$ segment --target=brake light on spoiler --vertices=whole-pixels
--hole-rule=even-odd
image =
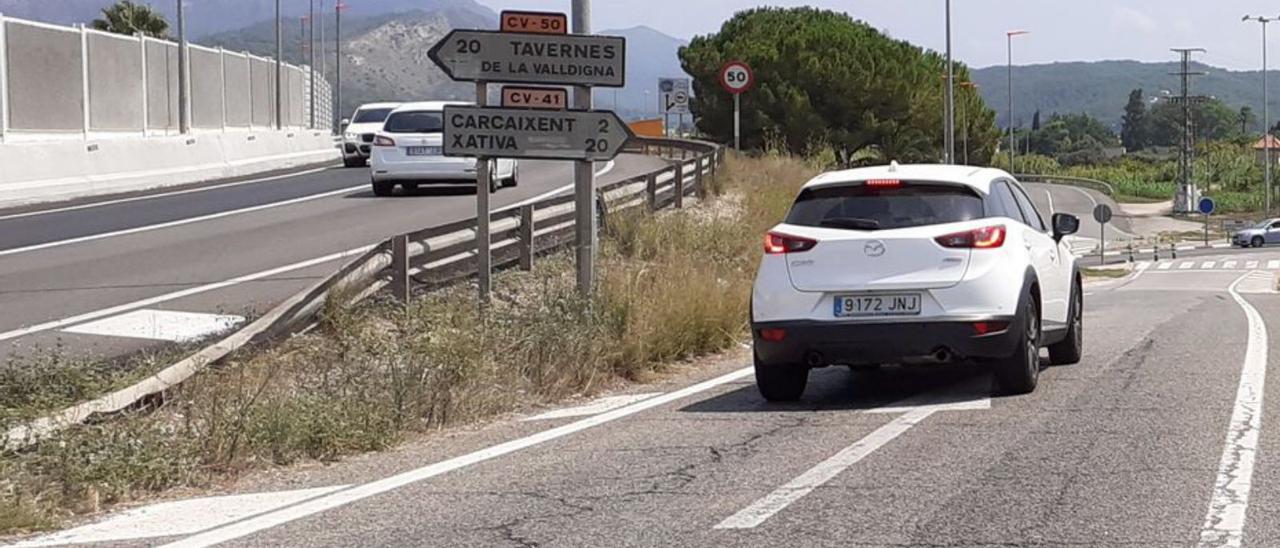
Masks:
[[[813,248],[817,244],[816,240],[783,234],[775,232],[771,232],[766,235],[764,245],[765,253],[769,255],[795,253],[807,251]]]
[[[959,248],[982,249],[998,248],[1002,246],[1005,240],[1007,232],[1005,225],[995,225],[944,235],[934,239],[940,245],[947,248]]]
[[[865,186],[872,188],[896,188],[902,186],[902,181],[897,179],[872,179],[865,182]]]

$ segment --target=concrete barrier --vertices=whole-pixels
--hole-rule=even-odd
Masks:
[[[79,138],[6,142],[0,145],[0,207],[5,207],[172,186],[313,164],[337,161],[341,156],[334,139],[326,130],[241,130],[166,136],[117,136],[86,140]]]

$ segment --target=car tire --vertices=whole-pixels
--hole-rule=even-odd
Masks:
[[[1048,347],[1051,365],[1066,365],[1078,363],[1081,359],[1083,346],[1083,300],[1082,289],[1078,282],[1073,284],[1073,296],[1069,311],[1067,336],[1061,341]]]
[[[497,192],[501,188],[499,180],[495,177],[490,177],[489,191],[491,194]]]
[[[995,377],[1000,392],[1004,394],[1026,394],[1034,391],[1037,385],[1040,367],[1039,360],[1040,317],[1038,304],[1033,295],[1028,294],[1024,299],[1018,323],[1017,343],[1011,356],[997,362],[995,370]]]
[[[367,166],[367,162],[364,158],[358,157],[343,157],[343,165],[348,168],[363,167]]]
[[[800,364],[762,364],[757,357],[754,361],[754,369],[758,390],[765,400],[772,402],[793,402],[800,399],[806,387],[810,368]]]
[[[373,193],[377,196],[384,197],[391,196],[396,185],[392,182],[378,181],[373,181],[372,184]]]
[[[518,166],[513,168],[511,177],[507,181],[506,186],[513,187],[513,188],[518,186],[519,178],[519,170]]]
[[[1251,239],[1251,247],[1258,248],[1263,247],[1265,243],[1264,239],[1260,236],[1256,236]]]

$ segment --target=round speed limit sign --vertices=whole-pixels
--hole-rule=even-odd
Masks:
[[[728,92],[735,95],[743,93],[749,90],[754,84],[754,76],[748,65],[740,61],[730,61],[723,66],[720,73],[720,82],[723,88]]]

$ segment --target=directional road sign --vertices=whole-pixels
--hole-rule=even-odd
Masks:
[[[1107,204],[1098,204],[1093,211],[1093,216],[1096,221],[1101,224],[1109,223],[1113,216],[1113,211]]]
[[[1210,215],[1215,211],[1216,205],[1213,199],[1208,197],[1202,197],[1198,203],[1198,211],[1205,215]]]
[[[686,78],[659,78],[660,103],[664,114],[689,114],[690,88],[690,80]]]
[[[625,38],[612,36],[533,34],[470,30],[453,30],[429,51],[429,57],[454,80],[615,87],[625,86]]]
[[[630,128],[611,111],[555,111],[451,105],[444,108],[444,156],[473,156],[503,158],[524,158],[599,161],[613,159],[634,135]]]

